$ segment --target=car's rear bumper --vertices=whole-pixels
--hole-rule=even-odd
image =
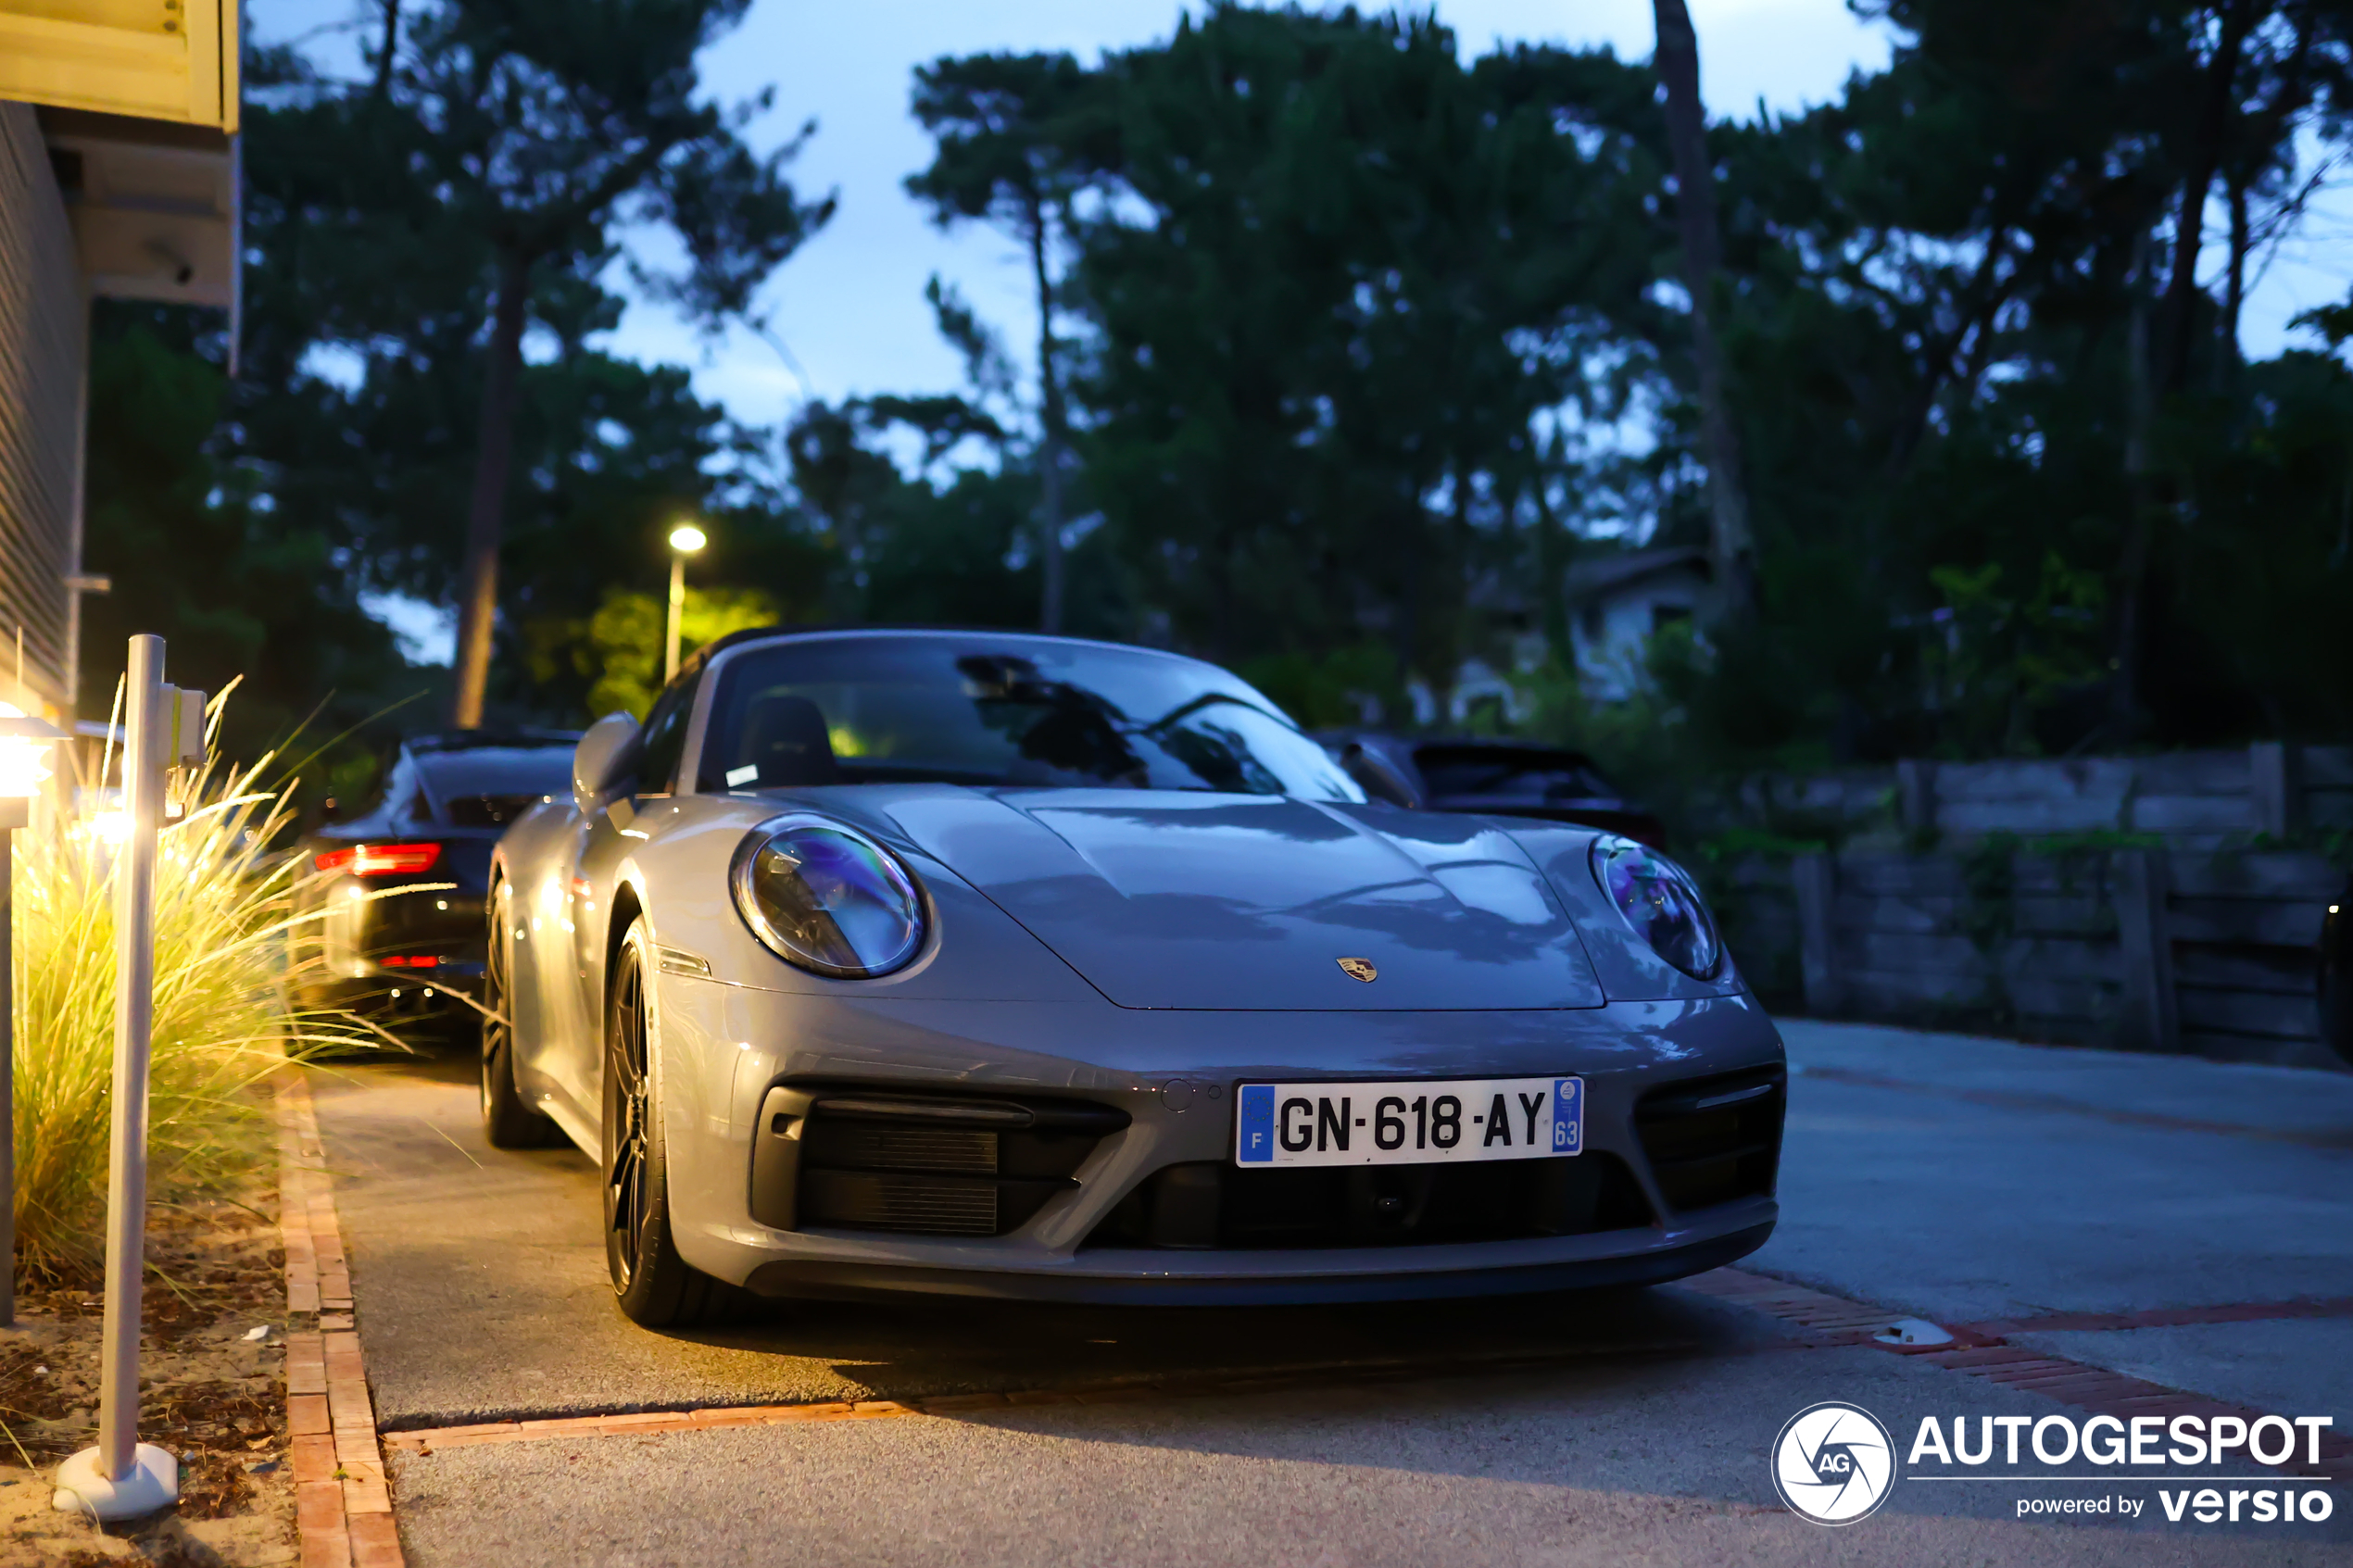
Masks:
[[[439,1019],[456,1015],[477,1016],[484,985],[484,965],[477,961],[453,960],[427,970],[381,972],[370,976],[308,980],[297,990],[296,1004],[308,1009],[348,1011],[387,1024],[409,1019]]]
[[[1084,1254],[1079,1266],[1055,1270],[951,1269],[805,1259],[779,1260],[760,1265],[744,1283],[755,1294],[776,1298],[861,1298],[905,1292],[1087,1305],[1249,1305],[1329,1304],[1491,1296],[1659,1284],[1728,1264],[1763,1247],[1776,1221],[1756,1219],[1754,1207],[1743,1204],[1740,1228],[1719,1233],[1657,1234],[1599,1254],[1508,1262],[1501,1254],[1509,1242],[1466,1247],[1364,1249],[1340,1257],[1305,1253],[1183,1254],[1176,1265],[1166,1253]]]

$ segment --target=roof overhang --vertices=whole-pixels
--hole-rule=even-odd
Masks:
[[[40,118],[90,291],[96,295],[214,307],[235,311],[238,302],[239,170],[235,138],[216,129],[73,109],[43,108]]]
[[[239,74],[238,6],[235,0],[0,0],[0,98],[204,127],[230,136],[238,130]]]
[[[0,0],[0,98],[39,105],[42,129],[71,220],[82,269],[93,295],[238,309],[238,232],[239,16],[237,0]]]

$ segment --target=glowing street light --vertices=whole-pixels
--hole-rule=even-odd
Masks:
[[[30,824],[31,800],[41,794],[51,776],[51,748],[64,736],[58,729],[7,704],[0,703],[0,1326],[13,1325],[15,1245],[14,1209],[12,896],[13,892],[13,831]]]
[[[664,685],[675,677],[679,667],[685,593],[685,569],[686,557],[701,550],[708,542],[705,533],[692,522],[682,522],[671,532],[668,541],[673,554],[669,585],[664,671]]]

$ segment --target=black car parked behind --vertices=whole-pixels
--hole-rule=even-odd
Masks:
[[[1408,738],[1373,731],[1321,732],[1316,737],[1372,797],[1416,809],[1535,818],[1568,822],[1624,834],[1656,848],[1665,848],[1663,825],[1653,812],[1626,799],[1584,753],[1495,736]]]
[[[308,969],[296,1001],[307,1008],[348,1008],[385,1022],[443,1022],[465,1028],[478,1016],[459,996],[479,998],[486,953],[484,904],[492,850],[508,825],[551,797],[569,794],[575,732],[476,732],[411,737],[402,744],[386,771],[383,794],[363,811],[323,825],[307,837],[301,848],[315,872],[305,897],[328,912],[304,942],[322,962]]]

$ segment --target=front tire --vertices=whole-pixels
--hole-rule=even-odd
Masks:
[[[493,1148],[516,1149],[559,1147],[567,1141],[559,1125],[522,1098],[513,1078],[513,1028],[510,1010],[512,917],[510,887],[503,879],[495,884],[491,894],[481,1035],[480,1104],[484,1138]]]
[[[634,1322],[648,1327],[685,1327],[731,1317],[742,1300],[742,1292],[693,1268],[679,1256],[673,1238],[667,1187],[666,1139],[653,1081],[648,976],[652,946],[642,922],[633,922],[615,959],[607,1013],[603,1109],[604,1217],[609,1272],[621,1311]]]

